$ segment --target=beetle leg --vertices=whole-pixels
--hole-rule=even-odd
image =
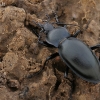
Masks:
[[[60,22],[56,13],[54,11],[53,14],[54,12],[54,17],[56,21],[56,23],[55,24],[63,26],[66,28],[66,24],[60,23]]]
[[[41,36],[39,36],[38,39],[38,43],[44,46],[49,47],[54,47],[54,46],[50,44],[45,41],[41,41],[40,38],[41,40]]]
[[[31,24],[27,25],[24,26],[27,28],[38,37],[39,37],[39,35]]]
[[[40,33],[37,33],[37,30],[36,32],[32,25],[28,24],[30,25],[26,26],[29,30],[33,32],[38,38],[38,43],[39,43],[47,47],[54,47],[54,46],[50,44],[45,41],[41,41],[41,33],[44,31],[42,27]]]
[[[59,22],[56,22],[51,24],[56,24],[62,26],[66,28],[67,25],[77,26],[80,27],[79,25],[71,24],[67,24]]]
[[[93,50],[99,48],[100,48],[100,44],[97,45],[89,47]]]
[[[21,93],[19,93],[19,97],[20,99],[24,99],[26,96],[29,90],[29,87],[25,87]]]
[[[54,46],[50,44],[45,41],[42,41],[38,40],[38,43],[44,46],[49,47],[54,47]]]
[[[77,30],[74,34],[73,37],[76,37],[81,33],[83,32],[81,30]]]
[[[47,22],[47,24],[50,20],[50,16],[47,14],[46,13],[47,20],[42,20],[43,22]]]
[[[91,21],[91,19],[87,24],[85,28],[84,29],[80,27],[80,29],[81,29],[83,30],[78,30],[74,33],[73,37],[77,37],[78,35],[84,31],[86,31]]]
[[[52,54],[46,58],[46,59],[42,67],[39,71],[34,74],[31,74],[26,77],[28,78],[32,78],[32,77],[37,75],[41,72],[42,72],[45,67],[45,66],[47,62],[48,61],[60,55],[58,54],[60,53],[55,52],[57,53]]]
[[[64,77],[67,78],[68,77],[69,67],[66,67],[66,72],[65,70]]]
[[[55,17],[54,17],[56,21],[56,23],[59,23],[58,17],[56,13],[54,12],[53,12]]]
[[[56,13],[54,11],[54,16],[56,17],[54,17],[56,21],[56,24],[59,25],[64,26],[66,29],[66,24],[60,23],[60,22]]]
[[[46,64],[46,62],[60,55],[59,54],[57,51],[56,53],[54,53],[47,57],[44,63],[44,67]]]
[[[90,23],[90,21],[89,21],[84,29],[80,30],[78,30],[74,33],[73,37],[76,37],[81,33],[87,29]],[[80,28],[81,28],[81,27],[80,26]]]
[[[47,13],[46,15],[47,19],[47,23],[48,22],[50,21],[50,17]]]

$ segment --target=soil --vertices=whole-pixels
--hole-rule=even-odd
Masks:
[[[40,29],[36,24],[37,23],[44,24],[43,20],[47,20],[46,14],[51,17],[50,18],[50,22],[55,22],[54,16],[53,12],[56,12],[58,16],[59,21],[63,23],[79,25],[81,27],[73,26],[67,26],[68,31],[72,34],[73,34],[79,29],[83,30],[82,34],[78,35],[78,37],[77,38],[81,40],[89,46],[93,46],[97,44],[100,44],[100,0],[45,0],[0,0],[0,100],[100,100],[100,83],[96,84],[91,83],[86,81],[79,77],[70,70],[69,71],[68,77],[66,80],[64,77],[64,71],[66,67],[66,66],[62,60],[58,57],[49,61],[43,71],[39,74],[35,76],[30,78],[29,76],[39,71],[43,65],[46,58],[51,54],[56,52],[58,50],[55,48],[51,48],[38,44],[38,39],[36,35],[35,36],[35,32],[39,33]],[[98,49],[93,52],[97,55],[97,56],[100,61],[100,49]],[[42,34],[43,40],[45,37],[43,33]],[[85,28],[89,22],[89,24],[86,30]],[[59,27],[56,24],[55,27]],[[31,25],[30,27],[28,26]]]

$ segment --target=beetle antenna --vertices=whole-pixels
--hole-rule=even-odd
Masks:
[[[72,24],[68,24],[57,22],[51,24],[63,25],[68,25],[77,26],[81,28],[79,25]]]

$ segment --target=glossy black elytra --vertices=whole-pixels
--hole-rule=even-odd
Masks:
[[[55,13],[56,24],[59,25],[64,25],[64,27],[61,27],[61,26],[56,28],[52,25],[54,24],[49,23],[49,21],[48,21],[44,24],[43,25],[39,24],[38,24],[42,30],[41,32],[44,32],[46,35],[46,39],[45,41],[41,41],[41,35],[40,35],[36,33],[35,33],[38,37],[39,38],[38,41],[40,44],[50,47],[53,47],[51,46],[58,48],[58,52],[55,53],[46,58],[46,60],[43,67],[40,71],[35,74],[37,74],[41,72],[45,66],[47,61],[56,57],[56,56],[60,56],[63,61],[65,62],[68,67],[65,72],[65,77],[67,77],[68,73],[68,68],[70,68],[74,73],[80,77],[85,80],[93,83],[97,83],[100,82],[100,62],[97,58],[95,54],[94,54],[92,50],[96,49],[100,47],[100,44],[99,44],[95,46],[89,47],[84,43],[78,39],[76,39],[77,35],[83,31],[79,30],[72,36],[70,34],[66,28],[65,27],[65,26],[69,24],[65,24],[59,23],[57,16],[58,17]],[[31,74],[30,78],[32,76]]]

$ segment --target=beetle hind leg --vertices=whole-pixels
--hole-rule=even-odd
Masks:
[[[64,74],[64,78],[67,78],[68,77],[69,67],[66,67],[65,73]]]
[[[52,54],[46,58],[46,59],[41,69],[37,72],[33,74],[28,75],[27,78],[31,78],[41,73],[45,67],[47,62],[52,59],[60,55],[58,54],[60,53],[55,52],[57,53]]]
[[[40,71],[39,71],[35,74],[39,74],[45,67],[47,62],[52,59],[60,55],[59,54],[57,51],[56,53],[54,53],[47,57],[44,63],[42,69],[41,67]]]
[[[100,44],[96,44],[98,45],[92,46],[91,45],[90,49],[93,50],[100,48]],[[99,56],[99,60],[100,62],[100,58]],[[100,53],[100,52],[99,51],[99,53]]]

